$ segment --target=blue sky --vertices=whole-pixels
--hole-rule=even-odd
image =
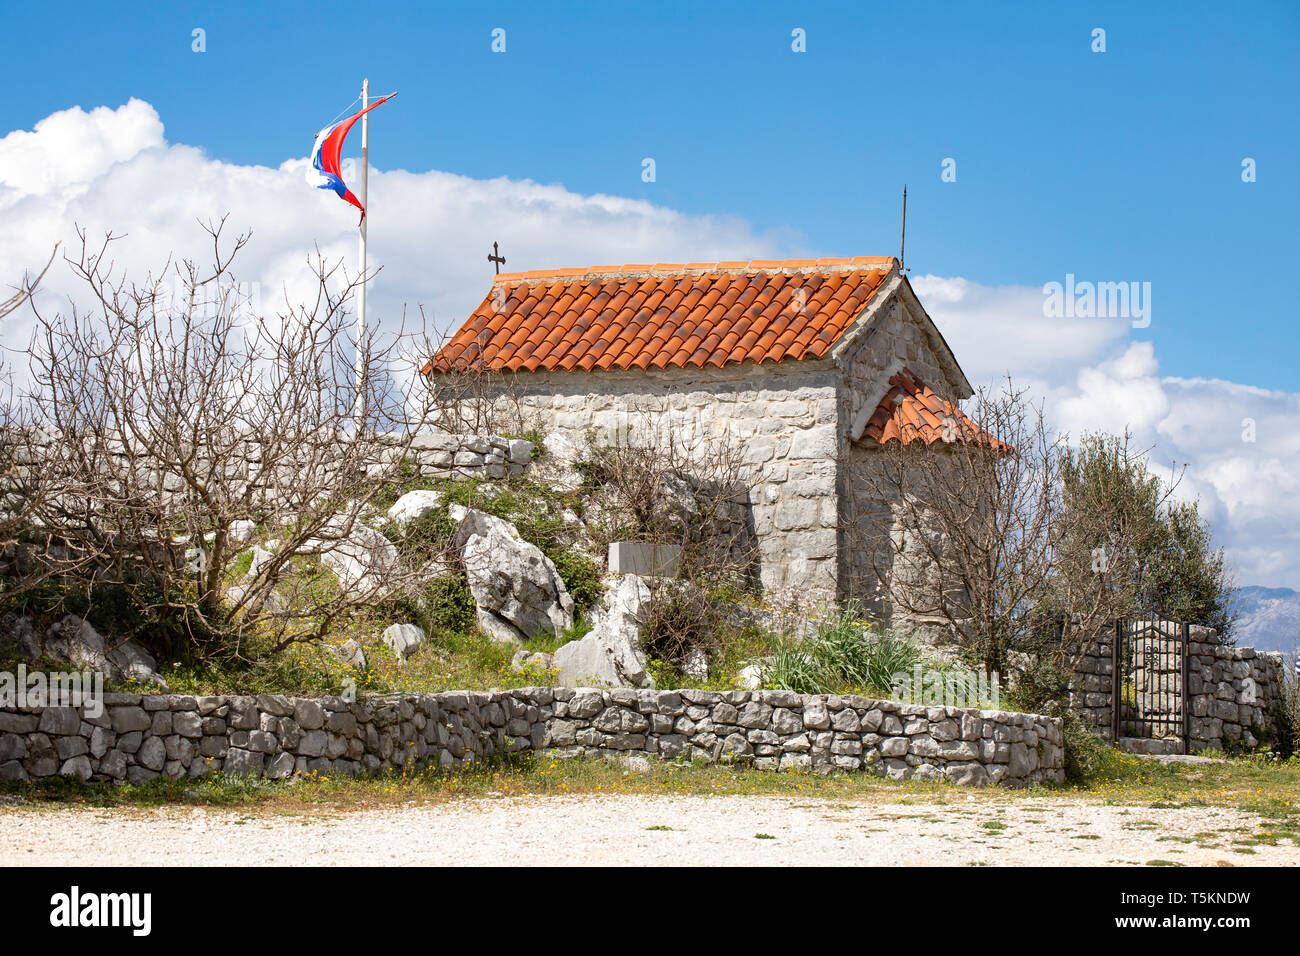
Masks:
[[[1130,430],[1156,463],[1186,463],[1182,495],[1197,499],[1244,583],[1300,588],[1300,395],[1293,301],[1295,224],[1300,221],[1299,4],[902,4],[651,3],[339,4],[222,3],[28,5],[7,9],[3,74],[13,92],[0,108],[0,286],[42,263],[55,242],[75,239],[74,225],[127,234],[115,251],[134,278],[173,255],[202,255],[196,222],[230,214],[230,229],[255,231],[238,272],[272,294],[299,289],[304,259],[316,249],[344,263],[355,259],[355,210],[302,182],[313,136],[354,100],[362,77],[401,96],[373,114],[370,213],[370,311],[381,324],[423,308],[426,328],[457,326],[488,290],[487,251],[499,239],[511,270],[628,262],[897,254],[901,185],[909,185],[907,263],[919,295],[977,386],[1009,373],[1045,401],[1054,424],[1069,433]],[[1150,322],[1047,315],[1042,287],[1070,275],[1080,281],[1150,283]],[[9,317],[0,334],[9,355],[25,347],[31,318]],[[74,294],[67,270],[53,270],[42,294],[50,303]],[[506,30],[506,53],[491,51],[493,29]],[[806,31],[806,53],[791,51],[793,29]],[[1256,161],[1257,182],[1241,181],[1245,157]],[[945,159],[955,160],[956,182],[940,181]],[[1106,52],[1092,52],[1094,29],[1105,29]],[[644,158],[655,159],[655,182],[641,180]],[[194,29],[205,30],[206,52],[192,51]]]
[[[134,95],[155,105],[169,137],[236,163],[274,165],[305,153],[313,133],[354,97],[360,75],[402,95],[376,120],[374,162],[378,166],[559,182],[572,191],[644,198],[689,213],[739,216],[809,255],[896,253],[900,187],[909,184],[909,263],[915,270],[972,277],[986,283],[1039,285],[1072,272],[1081,279],[1152,282],[1152,325],[1140,334],[1158,341],[1164,372],[1294,389],[1293,231],[1300,218],[1298,5],[1259,3],[1237,10],[1209,4],[911,4],[891,14],[868,4],[492,4],[384,3],[361,16],[358,4],[36,4],[6,11],[8,36],[41,38],[7,50],[5,71],[26,90],[0,104],[0,129],[21,129],[68,105],[118,105]],[[1258,182],[1242,183],[1239,163],[1248,155],[1258,163]],[[489,50],[493,27],[507,30],[506,55]],[[207,30],[207,53],[190,52],[192,28]],[[641,183],[641,159],[656,159],[657,182]],[[1106,29],[1107,52],[1090,51],[1092,28]],[[795,26],[807,31],[807,53],[790,51]],[[940,182],[940,163],[955,158],[957,182]],[[663,260],[686,258],[690,250],[663,249]]]

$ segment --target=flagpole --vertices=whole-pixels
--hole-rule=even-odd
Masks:
[[[364,213],[359,228],[359,252],[361,284],[358,295],[357,343],[356,350],[356,415],[359,429],[365,416],[366,320],[367,222]],[[362,144],[360,199],[363,207],[368,207],[368,114],[363,112],[361,120],[362,130]],[[361,94],[361,107],[363,111],[369,106],[368,83],[368,77],[363,82]]]

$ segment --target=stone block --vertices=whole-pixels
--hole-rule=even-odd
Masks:
[[[659,543],[635,542],[611,542],[608,549],[608,566],[611,573],[650,576],[671,576],[676,574],[680,560],[681,546]]]

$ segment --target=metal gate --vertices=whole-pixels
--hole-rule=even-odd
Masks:
[[[1120,619],[1115,622],[1112,667],[1111,710],[1113,738],[1173,739],[1181,742],[1183,754],[1189,752],[1190,714],[1187,702],[1189,624],[1153,619]]]

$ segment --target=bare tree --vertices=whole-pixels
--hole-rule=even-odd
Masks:
[[[0,572],[5,592],[12,596],[39,585],[43,579],[40,566],[27,559],[19,541],[34,534],[33,516],[43,496],[53,493],[54,483],[42,476],[38,457],[34,450],[40,443],[30,412],[17,394],[11,370],[0,345]],[[11,296],[0,302],[0,322],[30,302],[51,266],[59,248],[57,244],[43,268],[34,276],[26,274]]]
[[[606,541],[625,540],[672,546],[678,556],[675,574],[650,577],[651,599],[642,628],[642,641],[654,656],[679,666],[690,651],[718,652],[729,610],[719,598],[752,590],[757,584],[758,548],[749,507],[750,481],[746,481],[741,446],[728,432],[714,432],[704,422],[685,427],[664,403],[646,404],[630,410],[626,420],[610,434],[590,434],[586,459],[578,465],[589,482],[603,489]]]
[[[896,624],[928,627],[968,658],[1005,673],[1017,651],[1042,652],[1041,634],[1057,619],[1069,621],[1064,640],[1054,640],[1066,666],[1113,618],[1131,608],[1131,588],[1121,578],[1128,565],[1113,558],[1131,548],[1135,528],[1118,519],[1112,502],[1101,499],[1066,503],[1062,478],[1070,460],[1067,437],[1049,430],[1042,410],[1009,382],[1000,392],[979,391],[965,414],[970,424],[946,430],[951,439],[929,445],[919,440],[856,447],[851,454],[851,477],[867,501],[886,505],[863,510],[846,530],[872,558],[870,573]]]
[[[490,333],[483,332],[479,339],[458,352],[454,358],[448,358],[453,337],[442,333],[425,353],[433,357],[420,369],[428,391],[428,400],[432,410],[431,423],[436,429],[452,434],[505,434],[520,435],[529,431],[535,424],[523,404],[517,374],[511,371],[492,369],[484,357],[483,344]],[[429,324],[421,308],[422,325]]]
[[[23,279],[10,297],[0,302],[0,320],[16,311],[31,300],[52,264],[59,246],[57,242],[44,267],[35,276],[25,275]]]
[[[257,308],[232,272],[232,262],[250,238],[223,239],[223,221],[206,226],[211,243],[210,262],[174,261],[136,285],[110,259],[113,235],[93,246],[82,232],[79,254],[67,261],[93,297],[94,309],[39,316],[31,356],[34,385],[25,400],[48,445],[41,450],[42,474],[59,492],[41,497],[35,510],[43,536],[36,554],[51,573],[66,573],[75,562],[84,586],[123,588],[142,615],[166,614],[182,621],[193,647],[218,646],[241,654],[250,636],[272,651],[326,636],[377,599],[417,585],[424,569],[410,566],[389,540],[364,522],[384,477],[403,459],[431,411],[422,389],[402,390],[416,375],[401,336],[353,341],[349,305],[361,280],[316,256],[314,297],[269,314]],[[358,373],[352,356],[363,345],[365,368]],[[357,402],[358,374],[365,401]]]

